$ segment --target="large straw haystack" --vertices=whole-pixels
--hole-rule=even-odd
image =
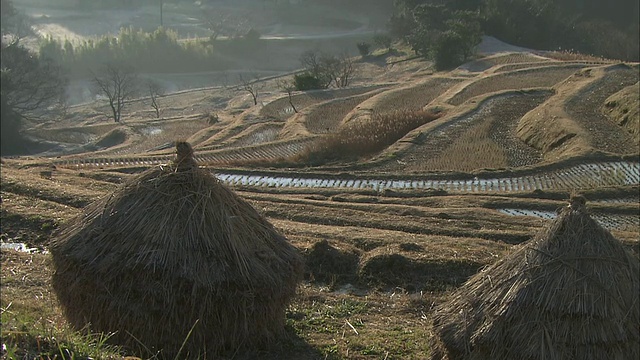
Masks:
[[[436,309],[433,320],[432,359],[510,359],[537,360],[640,359],[640,308],[639,261],[623,245],[591,218],[586,211],[583,198],[575,197],[567,208],[563,209],[556,220],[535,238],[519,247],[516,251],[470,279],[452,295],[451,300]]]
[[[188,143],[178,142],[178,155],[174,163],[145,171],[110,195],[86,207],[82,215],[70,222],[50,244],[55,266],[53,285],[68,320],[75,328],[108,333],[115,332],[111,340],[130,348],[160,351],[160,357],[178,357],[211,355],[223,350],[249,347],[272,341],[284,331],[284,311],[295,291],[303,269],[302,257],[275,228],[249,204],[234,193],[207,171],[199,168],[192,158],[192,149]]]

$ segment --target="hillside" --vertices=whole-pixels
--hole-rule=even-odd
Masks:
[[[122,124],[108,121],[106,103],[94,102],[72,107],[63,121],[51,122],[27,130],[28,135],[41,140],[43,152],[34,157],[2,158],[2,278],[3,340],[21,356],[41,345],[40,353],[53,354],[58,346],[71,348],[87,342],[69,334],[51,289],[48,242],[56,228],[81,212],[83,206],[109,193],[133,174],[172,160],[175,140],[184,138],[194,146],[196,159],[260,211],[299,249],[306,259],[305,280],[287,314],[288,343],[260,354],[260,358],[333,359],[423,359],[430,353],[425,340],[432,309],[475,272],[509,253],[514,246],[532,238],[565,203],[571,193],[584,194],[593,217],[638,255],[640,251],[639,149],[637,128],[638,64],[625,64],[588,58],[563,60],[561,55],[509,48],[495,53],[486,48],[482,57],[449,72],[434,73],[429,62],[411,57],[400,49],[358,60],[356,76],[348,88],[293,93],[291,99],[277,87],[278,77],[261,80],[257,106],[247,92],[233,88],[200,88],[160,96],[161,117],[157,119],[146,98],[137,99],[127,104]],[[418,111],[437,113],[439,117],[409,131],[382,151],[355,159],[347,156],[312,166],[303,159],[327,138],[353,136],[351,124],[358,124],[358,129],[391,129],[395,123],[377,124],[384,114],[406,114]],[[35,249],[30,253],[7,250],[9,242]],[[233,358],[251,358],[258,355],[249,352]]]

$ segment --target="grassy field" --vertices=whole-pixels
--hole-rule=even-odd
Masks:
[[[638,185],[625,170],[598,170],[603,164],[617,161],[638,164],[637,132],[629,124],[637,123],[637,112],[623,111],[638,97],[636,68],[620,68],[605,64],[562,64],[541,67],[542,58],[525,54],[501,55],[452,72],[435,74],[419,60],[358,63],[365,71],[351,89],[292,94],[300,115],[288,110],[288,99],[277,87],[277,80],[264,81],[260,104],[256,105],[243,93],[213,88],[167,95],[160,99],[167,110],[159,120],[150,115],[143,99],[130,104],[124,123],[117,126],[100,117],[105,104],[94,103],[71,108],[67,118],[28,130],[29,134],[59,143],[60,148],[91,146],[96,150],[68,156],[3,158],[1,163],[2,243],[22,243],[35,251],[28,253],[2,248],[1,310],[3,358],[77,359],[137,357],[153,359],[153,354],[131,353],[108,342],[109,334],[84,334],[68,327],[50,283],[53,270],[48,244],[57,229],[82,212],[84,206],[112,192],[136,173],[150,166],[141,163],[148,158],[173,155],[172,141],[189,137],[197,154],[214,173],[236,172],[261,178],[267,175],[310,176],[349,181],[381,177],[393,181],[404,177],[416,180],[494,178],[528,174],[547,183],[532,191],[485,190],[392,188],[380,191],[372,188],[233,185],[233,190],[273,224],[298,249],[305,259],[304,279],[286,313],[286,337],[266,349],[234,349],[220,357],[232,359],[428,359],[429,326],[434,307],[481,268],[497,261],[545,227],[550,221],[533,213],[554,214],[574,192],[583,194],[594,217],[613,220],[604,224],[636,257],[640,252],[640,236]],[[304,147],[295,153],[283,140],[317,144],[321,135],[326,149],[336,152],[321,166],[311,166]],[[517,70],[494,71],[505,65],[519,65]],[[353,146],[337,152],[337,142]],[[566,165],[585,166],[563,172]],[[218,122],[210,122],[209,114],[216,114]]]

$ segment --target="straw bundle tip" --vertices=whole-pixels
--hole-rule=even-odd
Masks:
[[[574,210],[584,210],[586,206],[586,201],[585,197],[578,195],[572,195],[569,201],[569,208],[573,209]]]
[[[194,164],[193,153],[193,148],[188,142],[179,140],[181,141],[176,141],[176,155],[175,164],[179,166],[185,166]]]

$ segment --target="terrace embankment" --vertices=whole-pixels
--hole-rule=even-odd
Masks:
[[[476,96],[500,91],[536,88],[549,88],[560,82],[573,74],[579,69],[586,66],[582,64],[576,64],[568,65],[564,64],[559,66],[551,66],[531,68],[509,72],[500,73],[472,80],[465,86],[450,97],[447,102],[452,105],[460,105],[466,101]]]
[[[610,118],[610,119],[630,133],[636,144],[640,144],[640,87],[638,83],[628,86],[607,98],[601,111]]]
[[[625,65],[616,65],[604,67],[589,68],[578,72],[553,88],[556,93],[549,100],[523,117],[517,128],[518,137],[531,146],[541,151],[546,161],[551,161],[586,154],[595,150],[619,154],[637,154],[639,149],[631,134],[603,115],[601,110],[607,98],[625,87],[638,81],[638,73]]]
[[[505,168],[509,166],[524,166],[536,164],[541,160],[540,153],[517,138],[515,134],[515,127],[521,117],[547,99],[550,93],[545,91],[537,91],[527,93],[521,92],[504,94],[493,96],[481,102],[478,107],[466,113],[439,120],[415,130],[403,139],[398,147],[388,149],[378,160],[365,166],[383,171],[399,172],[458,171],[468,172],[484,168]]]
[[[588,132],[589,142],[594,149],[617,154],[637,154],[640,150],[640,144],[627,130],[604,115],[601,110],[607,98],[628,86],[638,83],[639,75],[638,71],[625,65],[615,65],[605,68],[598,69],[602,74],[597,79],[582,89],[568,100],[565,105],[565,110],[572,120]]]

